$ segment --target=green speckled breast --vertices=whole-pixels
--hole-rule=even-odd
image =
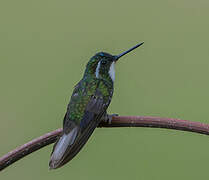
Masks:
[[[111,81],[103,80],[95,78],[87,77],[85,77],[76,85],[72,95],[71,98],[70,102],[68,106],[68,118],[73,121],[77,123],[75,124],[80,124],[81,121],[84,115],[86,107],[92,96],[96,96],[99,94],[95,92],[99,92],[100,99],[101,98],[103,98],[104,104],[104,106],[108,106],[111,100],[113,92],[113,82]]]

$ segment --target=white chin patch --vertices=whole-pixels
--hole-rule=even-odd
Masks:
[[[109,74],[113,82],[114,82],[115,78],[115,66],[114,68],[115,62],[112,62],[112,63],[109,70]]]

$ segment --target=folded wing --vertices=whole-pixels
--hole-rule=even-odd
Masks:
[[[96,92],[90,99],[87,104],[85,110],[84,114],[81,121],[80,120],[80,124],[77,124],[73,121],[68,118],[67,113],[64,120],[64,126],[63,133],[62,135],[54,146],[49,165],[51,169],[55,169],[62,166],[66,163],[70,161],[81,149],[85,144],[93,132],[100,122],[100,120],[103,115],[106,111],[108,104],[104,102],[103,98],[102,97],[99,92]]]

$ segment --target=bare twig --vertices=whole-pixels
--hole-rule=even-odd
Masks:
[[[100,127],[144,127],[163,128],[179,130],[193,132],[202,134],[209,135],[209,124],[206,124],[198,122],[194,122],[186,120],[175,119],[171,118],[165,118],[146,116],[115,116],[112,120],[111,124],[106,123],[102,122],[99,126]],[[2,170],[12,164],[18,160],[35,151],[39,149],[56,141],[57,137],[58,138],[62,131],[62,129],[61,128],[56,130],[39,137],[13,150],[8,153],[0,158],[0,170]]]

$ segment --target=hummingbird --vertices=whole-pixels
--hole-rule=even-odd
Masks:
[[[80,81],[74,88],[69,104],[68,104],[66,113],[64,117],[63,124],[63,131],[61,135],[54,145],[49,164],[50,169],[55,169],[60,167],[64,165],[72,159],[78,153],[88,140],[91,135],[100,122],[104,120],[105,121],[110,123],[113,115],[108,115],[107,110],[112,98],[114,89],[115,71],[115,64],[121,57],[142,45],[144,42],[138,44],[126,51],[118,55],[112,55],[108,53],[104,52],[100,52],[91,57],[86,67],[83,77]]]

